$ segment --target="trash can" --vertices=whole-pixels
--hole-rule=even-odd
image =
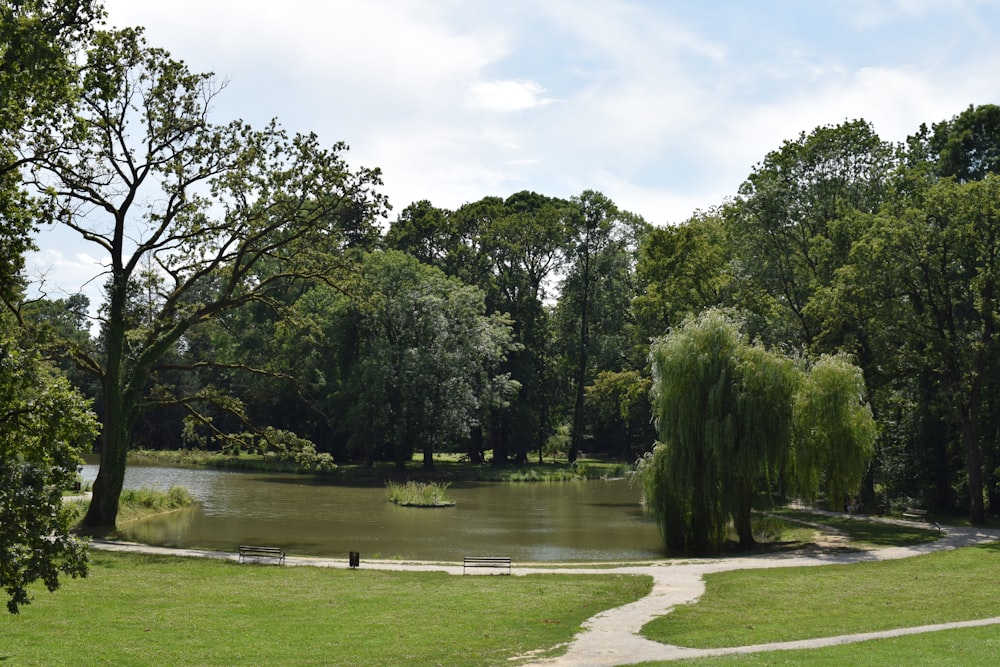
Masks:
[[[360,561],[360,556],[359,552],[353,551],[349,551],[349,568],[358,568]]]

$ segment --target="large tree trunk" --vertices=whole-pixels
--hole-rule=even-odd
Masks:
[[[963,443],[965,450],[966,464],[968,479],[969,505],[969,521],[974,525],[980,525],[985,523],[985,511],[983,495],[983,483],[982,458],[979,440],[978,417],[970,415],[963,417],[962,430]]]
[[[751,550],[756,544],[752,531],[752,494],[747,494],[742,502],[734,519],[735,528],[738,536],[740,551],[746,551]]]
[[[576,372],[576,382],[574,407],[570,449],[568,455],[569,463],[575,462],[579,455],[583,439],[586,373],[588,362],[589,321],[588,317],[589,301],[589,284],[585,284],[581,310],[581,315],[579,349],[579,357]],[[589,257],[587,263],[588,274],[586,278],[589,282]]]
[[[102,389],[104,396],[103,430],[100,441],[99,471],[94,483],[91,503],[81,525],[85,533],[96,535],[114,530],[124,481],[128,453],[137,412],[134,406],[129,405],[129,395],[119,382],[121,363],[116,362],[108,365],[115,370],[109,371],[104,380]],[[109,353],[109,363],[112,357]]]
[[[81,525],[84,532],[93,536],[115,530],[120,498],[123,488],[127,453],[131,434],[130,429],[121,424],[110,423],[106,416],[104,431],[102,432],[99,470],[93,485],[91,502]]]
[[[468,444],[467,453],[470,463],[474,465],[482,464],[484,462],[483,449],[483,429],[481,425],[476,425],[471,430]]]
[[[489,436],[491,448],[493,452],[492,463],[493,466],[503,466],[507,464],[509,457],[507,447],[507,442],[504,436],[504,430],[502,424],[502,417],[498,408],[493,408],[490,412],[490,421]]]
[[[127,454],[130,447],[134,424],[138,414],[138,399],[132,387],[145,385],[145,375],[140,369],[131,369],[130,375],[125,373],[125,328],[126,278],[118,277],[109,293],[109,323],[106,335],[106,365],[102,386],[104,408],[99,471],[94,483],[91,503],[81,525],[84,532],[95,535],[115,530],[126,466]],[[123,272],[116,262],[116,276],[124,276]]]

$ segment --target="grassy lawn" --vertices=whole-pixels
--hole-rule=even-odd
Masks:
[[[842,667],[847,664],[856,667],[879,667],[902,665],[909,667],[968,667],[972,665],[1000,665],[1000,636],[997,626],[988,627],[945,631],[810,650],[779,651],[755,654],[652,663],[642,663],[642,667],[725,667],[737,664],[741,667],[778,667],[783,666]]]
[[[833,528],[845,534],[851,541],[851,547],[862,549],[913,545],[933,542],[940,537],[939,531],[914,521],[912,526],[903,526],[896,524],[887,524],[868,521],[863,518],[844,515],[831,516],[788,509],[778,509],[770,513],[774,515],[792,521],[801,521]]]
[[[857,633],[1000,616],[1000,596],[996,595],[1000,571],[1000,546],[993,544],[892,561],[769,570],[746,570],[714,574],[706,577],[706,594],[694,604],[683,606],[647,625],[642,634],[662,643],[698,648],[738,646]],[[983,630],[983,636],[999,637],[1000,631],[995,628]],[[788,654],[789,659],[798,659],[797,654]],[[908,639],[918,645],[922,640]]]
[[[238,565],[232,562],[94,551],[89,578],[65,581],[54,595],[37,586],[34,601],[17,616],[0,616],[0,663],[7,665],[230,665],[234,664],[355,665],[498,665],[526,651],[551,647],[569,640],[587,617],[646,595],[652,586],[649,578],[621,576],[537,575],[522,577],[475,576],[259,565]]]

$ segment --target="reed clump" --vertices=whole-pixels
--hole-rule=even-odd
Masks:
[[[448,483],[408,481],[404,483],[390,481],[386,483],[387,500],[401,506],[424,507],[445,507],[454,506],[454,502],[447,498],[446,492],[450,484]]]

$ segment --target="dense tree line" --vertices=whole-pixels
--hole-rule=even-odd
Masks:
[[[392,216],[379,187],[379,170],[350,167],[343,144],[325,147],[312,135],[291,136],[275,123],[259,130],[239,121],[215,124],[207,111],[222,85],[145,42],[141,29],[106,31],[90,19],[61,28],[77,45],[57,67],[20,73],[8,57],[21,32],[4,34],[4,92],[38,97],[4,133],[1,266],[16,275],[32,225],[61,224],[102,255],[108,268],[97,330],[91,330],[85,298],[33,299],[6,285],[2,295],[13,322],[93,400],[101,420],[101,471],[86,524],[94,529],[114,525],[127,450],[137,446],[268,452],[321,468],[343,462],[407,461],[418,451],[430,467],[436,451],[464,452],[472,462],[524,465],[536,456],[596,453],[634,460],[651,451],[656,440],[651,341],[681,329],[710,309],[730,313],[752,345],[806,360],[850,357],[861,371],[878,432],[873,458],[858,482],[868,502],[918,504],[941,511],[963,507],[975,523],[1000,507],[997,306],[1000,109],[989,104],[919,129],[903,144],[886,143],[863,119],[820,128],[787,141],[756,164],[734,197],[681,223],[654,225],[589,189],[567,199],[527,191],[484,198],[451,210],[416,201]],[[5,3],[3,10],[39,20],[67,2]],[[828,466],[820,474],[829,495],[841,492]],[[44,21],[26,20],[25,34],[44,29]]]

